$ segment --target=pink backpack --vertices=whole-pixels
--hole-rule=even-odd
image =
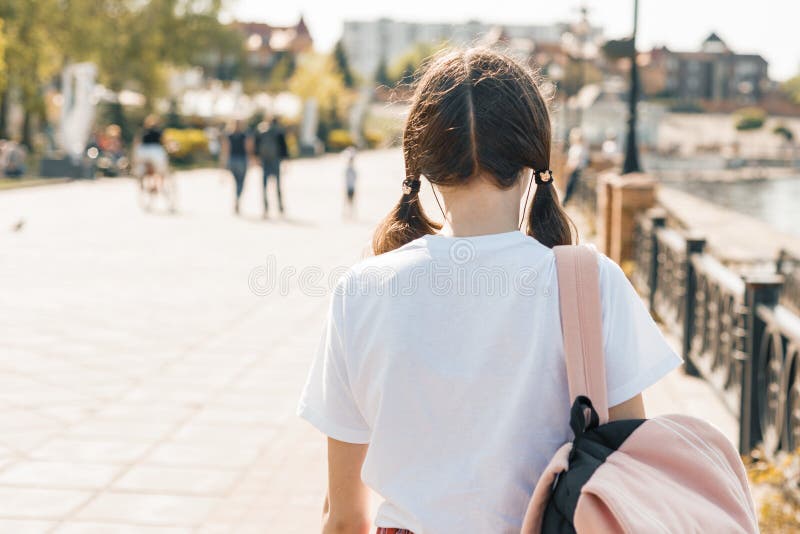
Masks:
[[[563,336],[570,395],[573,400],[570,423],[576,438],[557,451],[537,483],[523,523],[522,534],[555,533],[758,533],[758,523],[743,464],[735,448],[719,430],[704,421],[683,415],[672,415],[643,420],[622,420],[609,422],[603,352],[602,320],[598,276],[598,260],[594,250],[584,246],[555,247]]]

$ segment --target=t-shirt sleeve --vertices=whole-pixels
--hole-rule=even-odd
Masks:
[[[659,380],[682,363],[681,359],[669,345],[640,298],[619,266],[604,255],[599,255],[600,279],[604,343],[608,392],[608,406],[612,407],[632,398]]]
[[[334,294],[325,327],[313,362],[297,408],[297,414],[306,420],[323,433],[336,440],[351,443],[368,443],[370,439],[370,429],[357,405],[351,389],[347,371],[343,321],[343,298],[341,294]]]

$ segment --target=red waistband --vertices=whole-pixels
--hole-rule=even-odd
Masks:
[[[412,534],[414,533],[406,529],[402,529],[382,527],[378,527],[376,534]]]

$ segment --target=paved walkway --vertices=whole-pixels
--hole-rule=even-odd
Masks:
[[[343,161],[336,157],[294,162],[286,167],[285,184],[288,218],[278,221],[261,219],[257,171],[248,176],[241,219],[231,216],[232,182],[217,171],[195,171],[179,176],[180,214],[143,213],[137,206],[134,184],[126,180],[104,180],[2,192],[0,202],[0,532],[6,533],[264,533],[310,533],[318,529],[325,474],[323,438],[292,413],[318,338],[325,309],[328,274],[357,260],[366,251],[372,227],[398,196],[403,173],[398,151],[364,153],[358,163],[361,174],[359,220],[342,221]],[[651,411],[706,411],[723,427],[728,424],[705,385],[676,373],[647,396]],[[284,274],[272,289],[268,273]]]

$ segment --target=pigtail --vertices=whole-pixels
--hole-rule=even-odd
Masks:
[[[541,243],[550,248],[561,245],[568,245],[573,243],[573,234],[577,240],[577,229],[561,205],[552,181],[537,184],[535,193],[529,209],[527,233]]]
[[[435,233],[442,226],[428,218],[423,209],[419,197],[419,193],[421,182],[418,174],[410,173],[407,168],[407,177],[402,184],[403,190],[402,197],[398,203],[387,216],[378,226],[373,236],[372,246],[374,254],[381,254],[398,248],[422,236]]]

